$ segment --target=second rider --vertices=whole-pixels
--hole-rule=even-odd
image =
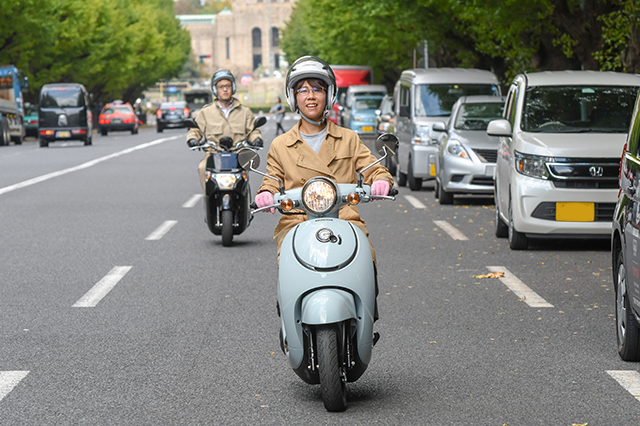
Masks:
[[[209,142],[214,142],[219,149],[220,138],[229,137],[233,140],[233,146],[247,139],[252,145],[262,147],[263,143],[259,129],[253,130],[255,119],[254,115],[250,109],[233,96],[236,91],[235,78],[228,69],[220,69],[214,73],[211,82],[211,87],[215,100],[201,109],[195,120],[199,127],[190,129],[187,135],[187,146],[192,147],[201,145],[202,133],[199,129],[203,129]],[[205,190],[205,174],[207,159],[214,151],[207,148],[205,157],[199,164],[198,169],[201,185]]]

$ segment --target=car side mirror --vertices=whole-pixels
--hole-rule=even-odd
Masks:
[[[512,129],[511,125],[509,121],[505,119],[496,119],[498,120],[493,120],[488,124],[487,129],[487,133],[489,136],[504,137],[512,137]]]
[[[433,131],[439,132],[443,132],[446,131],[446,127],[445,123],[441,122],[434,122],[432,126]]]

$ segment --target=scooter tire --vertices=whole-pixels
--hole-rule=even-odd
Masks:
[[[344,411],[346,408],[346,386],[342,378],[341,369],[338,334],[336,326],[325,326],[317,328],[316,338],[318,357],[318,368],[321,393],[324,405],[327,411],[334,412]]]
[[[222,226],[222,230],[221,234],[222,238],[222,246],[228,247],[232,245],[233,237],[233,212],[230,210],[224,210],[221,212]]]

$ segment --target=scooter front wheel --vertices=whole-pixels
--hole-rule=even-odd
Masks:
[[[222,245],[227,247],[232,245],[233,235],[233,212],[230,210],[224,210],[221,212],[222,226]]]
[[[325,408],[329,411],[334,412],[346,410],[346,386],[342,378],[340,361],[338,332],[336,326],[324,326],[317,329],[316,338],[318,357],[318,369],[321,392]]]

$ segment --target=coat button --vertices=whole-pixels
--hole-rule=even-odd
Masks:
[[[300,183],[304,185],[306,181],[306,179],[302,178],[300,179]]]

